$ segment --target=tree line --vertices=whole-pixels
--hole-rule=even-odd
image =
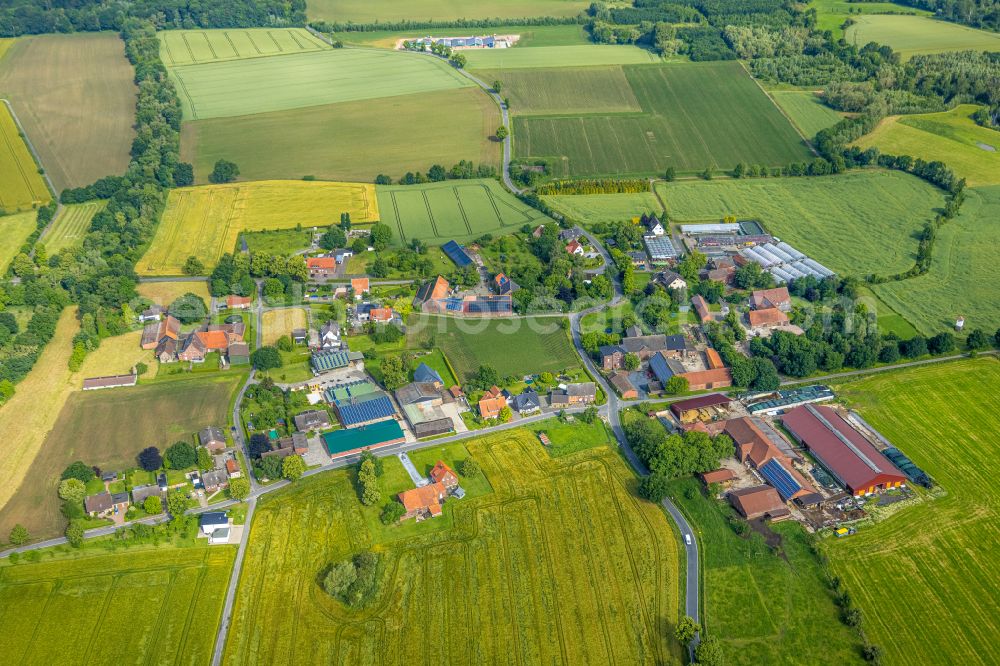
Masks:
[[[411,30],[463,28],[488,28],[517,26],[575,25],[585,23],[587,19],[583,14],[572,17],[532,17],[512,18],[458,19],[446,21],[407,20],[395,21],[377,21],[367,22],[311,21],[308,26],[319,32],[330,34],[341,32],[409,31]]]

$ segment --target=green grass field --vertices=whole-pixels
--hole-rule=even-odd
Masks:
[[[331,49],[329,45],[302,28],[259,28],[231,30],[168,30],[159,32],[161,58],[167,67],[277,55],[282,55]]]
[[[20,135],[18,127],[5,104],[0,103],[0,209],[6,213],[13,213],[30,210],[49,201],[51,196],[35,162],[27,146]]]
[[[240,232],[315,227],[324,228],[339,221],[341,213],[348,212],[355,224],[370,224],[380,219],[374,185],[363,183],[316,182],[300,181],[263,181],[179,188],[170,193],[165,212],[150,246],[135,270],[144,275],[183,275],[183,264],[189,256],[195,256],[210,270],[223,254],[234,251]]]
[[[861,664],[860,642],[853,631],[839,621],[839,611],[827,587],[817,558],[809,550],[808,535],[800,525],[791,521],[770,526],[780,540],[779,553],[772,552],[759,534],[754,533],[748,538],[739,537],[727,523],[728,516],[737,514],[727,503],[707,496],[702,483],[693,477],[671,483],[671,495],[692,523],[700,543],[704,544],[701,570],[703,579],[702,621],[707,633],[722,641],[726,664],[804,663],[819,664]]]
[[[483,49],[463,51],[467,57],[467,67],[471,70],[498,70],[528,68],[554,68],[658,63],[662,59],[652,52],[635,46],[621,45],[605,45],[587,44],[531,48]]]
[[[570,176],[622,175],[659,175],[669,166],[688,173],[708,167],[731,168],[740,160],[775,165],[808,158],[810,154],[801,138],[776,107],[737,63],[718,63],[623,67],[626,79],[643,112],[639,114],[602,114],[533,116],[515,115],[515,153],[521,157],[550,157],[555,175]],[[586,90],[566,90],[561,103],[569,109],[577,105],[575,97],[591,94]],[[739,114],[729,112],[736,107],[742,110]],[[560,101],[546,102],[553,107]]]
[[[846,30],[847,42],[861,46],[871,41],[890,46],[905,59],[914,55],[966,50],[985,51],[1000,51],[1000,34],[994,33],[924,16],[884,15],[869,14],[854,17],[856,23]]]
[[[470,87],[475,85],[442,60],[417,54],[374,49],[338,49],[198,64],[170,68],[171,75],[178,84],[185,119],[194,120],[248,115],[346,102],[352,102],[419,93]]]
[[[588,225],[600,222],[613,222],[626,221],[641,217],[643,213],[662,213],[662,208],[652,192],[631,194],[599,195],[576,195],[546,196],[541,198],[553,209],[582,223]]]
[[[309,248],[312,240],[312,230],[300,230],[291,229],[287,230],[247,232],[240,235],[246,242],[250,252],[263,252],[278,255],[290,255],[299,250]]]
[[[682,656],[672,634],[678,613],[679,541],[661,509],[634,496],[635,478],[614,451],[604,446],[556,459],[548,457],[532,432],[518,430],[470,442],[467,453],[480,463],[493,491],[445,502],[443,517],[386,529],[377,522],[378,510],[361,507],[349,471],[337,471],[304,480],[263,500],[257,508],[223,662],[370,664],[467,663],[613,663],[645,664],[680,663]],[[324,567],[371,547],[383,558],[377,597],[361,611],[347,609],[320,589],[316,577]],[[412,485],[395,458],[387,458],[383,487],[394,492]],[[434,447],[411,454],[419,466],[438,458],[465,459],[465,451]]]
[[[992,358],[941,364],[874,376],[841,386],[837,392],[857,407],[864,418],[936,480],[947,494],[903,509],[878,524],[867,526],[848,539],[826,541],[823,550],[863,614],[865,634],[885,651],[884,663],[954,663],[985,664],[994,661],[992,646],[1000,639],[1000,568],[997,561],[1000,551],[992,547],[1000,538],[1000,495],[992,473],[1000,450],[1000,363]]]
[[[509,35],[518,35],[517,48],[581,45],[593,44],[581,24],[565,25],[523,26],[506,26],[489,30],[489,32],[497,31]],[[334,33],[332,37],[350,45],[367,46],[385,48],[396,48],[397,43],[401,40],[426,37],[430,31],[434,37],[460,37],[483,32],[474,28],[435,28],[431,30],[381,31],[369,31],[365,32],[347,31]]]
[[[911,268],[915,257],[918,234],[926,220],[933,219],[936,208],[943,205],[943,193],[915,177],[897,172],[866,171],[820,178],[802,178],[695,181],[656,184],[656,188],[665,202],[670,219],[683,220],[721,219],[725,215],[756,218],[762,221],[767,230],[841,275],[891,274]]]
[[[520,202],[501,187],[496,180],[471,180],[445,181],[420,185],[376,186],[382,222],[391,226],[394,233],[393,241],[398,244],[408,243],[410,239],[416,238],[440,244],[452,239],[461,241],[477,238],[487,232],[499,232],[507,228],[519,228],[525,224],[536,224],[549,219],[544,215]]]
[[[182,134],[182,158],[193,163],[199,183],[204,183],[217,160],[223,158],[236,161],[245,179],[296,178],[311,175],[322,179],[372,182],[379,173],[386,173],[396,180],[409,171],[427,171],[433,164],[442,164],[448,168],[463,158],[478,163],[499,164],[500,143],[491,139],[500,123],[500,114],[495,103],[478,89],[463,88],[451,90],[383,98],[376,105],[367,100],[233,118],[224,118],[184,123]]]
[[[64,660],[68,654],[76,654],[81,661],[94,664],[132,663],[140,654],[148,664],[209,663],[236,548],[228,547],[202,547],[145,549],[127,553],[99,554],[0,567],[0,619],[5,627],[0,645],[7,663],[42,664]]]
[[[476,71],[476,75],[489,85],[498,80],[502,82],[501,94],[509,99],[511,111],[521,115],[536,115],[578,113],[637,113],[642,111],[622,68],[618,66],[600,66],[600,67],[487,70]]]
[[[966,200],[959,215],[940,229],[935,242],[933,259],[929,273],[909,280],[872,286],[873,291],[892,308],[912,323],[920,332],[928,335],[951,329],[959,315],[965,316],[967,329],[981,328],[991,333],[1000,327],[1000,302],[995,296],[995,286],[1000,278],[1000,270],[993,250],[1000,227],[1000,186],[966,189]]]
[[[26,133],[38,152],[40,160],[58,192],[68,187],[82,187],[108,175],[125,173],[134,133],[136,93],[133,68],[124,56],[124,44],[117,33],[107,32],[64,35],[43,35],[19,38],[5,57],[0,72],[0,96],[10,100]]]
[[[574,16],[585,10],[588,4],[585,0],[486,0],[482,2],[470,3],[459,0],[413,0],[403,4],[390,0],[308,0],[307,12],[310,19],[347,22],[401,21],[412,20],[440,22],[459,19],[522,18],[549,16],[556,17],[567,17]],[[473,29],[467,29],[466,34],[491,32],[495,29]]]
[[[10,262],[20,251],[23,244],[36,228],[36,212],[25,212],[11,215],[0,216],[0,251],[0,271],[5,271]]]
[[[34,537],[52,537],[61,534],[65,524],[56,490],[62,470],[73,461],[81,460],[107,471],[116,471],[135,466],[138,453],[147,446],[156,446],[162,450],[180,439],[189,441],[197,430],[209,425],[224,427],[229,423],[229,402],[237,386],[245,379],[246,374],[233,371],[226,375],[191,380],[162,382],[128,388],[99,391],[74,391],[69,397],[36,457],[27,469],[24,480],[17,492],[0,511],[0,534],[6,535],[15,523],[23,523]]]
[[[889,2],[882,2],[878,1],[858,3],[851,0],[811,0],[808,5],[808,9],[815,9],[817,13],[817,23],[816,28],[821,31],[830,30],[836,39],[844,36],[844,32],[841,26],[848,17],[856,19],[858,14],[904,14],[918,16],[929,16],[932,12]],[[863,47],[863,42],[858,44]]]
[[[82,245],[84,237],[89,231],[91,221],[95,214],[104,208],[107,202],[103,201],[93,201],[81,204],[66,205],[41,241],[50,255],[57,253],[63,249],[75,247]]]
[[[842,117],[837,112],[823,104],[817,95],[809,91],[773,91],[769,93],[775,101],[790,118],[795,126],[810,140],[821,130],[830,127],[840,121]]]
[[[1000,184],[1000,131],[979,126],[969,116],[978,108],[973,105],[960,105],[947,112],[906,116],[893,116],[885,119],[869,134],[854,143],[864,148],[876,145],[882,152],[899,155],[905,154],[928,161],[940,160],[947,164],[957,175],[965,178],[970,186]]]

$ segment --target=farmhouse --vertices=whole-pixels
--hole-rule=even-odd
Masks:
[[[159,344],[166,340],[177,341],[181,326],[180,322],[174,317],[168,314],[164,319],[147,324],[144,328],[141,340],[141,349],[148,350],[156,349]]]
[[[596,399],[596,384],[591,382],[569,384],[551,391],[551,407],[565,407],[569,406],[593,403]]]
[[[221,428],[210,426],[200,430],[198,434],[199,444],[207,449],[212,453],[216,453],[227,447],[226,436]]]
[[[494,397],[488,396],[482,398],[478,404],[480,414],[483,419],[490,419],[498,417],[501,409],[507,405],[506,399],[502,396]]]
[[[748,312],[748,321],[752,329],[768,329],[788,325],[790,321],[786,313],[775,307],[756,310],[752,310]]]
[[[201,472],[201,481],[204,488],[207,493],[213,493],[222,488],[228,487],[229,483],[228,471],[224,468]]]
[[[571,255],[584,255],[584,247],[579,241],[574,239],[567,244],[565,248],[567,253]]]
[[[771,289],[757,290],[752,292],[749,303],[750,307],[754,310],[763,310],[771,308],[776,308],[783,312],[787,312],[791,310],[791,300],[787,287],[779,287]]]
[[[728,499],[735,509],[748,520],[763,518],[773,521],[783,520],[789,518],[791,514],[776,490],[770,486],[762,485],[754,487],[732,491],[728,494]]]
[[[638,399],[638,392],[636,388],[631,382],[627,373],[621,372],[615,372],[609,376],[609,380],[612,385],[620,394],[623,400]]]
[[[325,350],[339,350],[342,346],[340,335],[340,328],[338,323],[334,321],[328,321],[320,327],[319,342],[319,347]]]
[[[658,218],[654,215],[647,216],[643,216],[642,222],[648,235],[655,236],[662,236],[666,233],[664,227]]]
[[[692,304],[699,319],[700,323],[704,324],[713,321],[713,317],[710,311],[708,304],[700,294],[696,294],[691,300]]]
[[[250,309],[252,299],[250,297],[246,297],[234,295],[230,295],[226,297],[226,307],[229,309]]]
[[[503,273],[498,273],[493,280],[493,290],[499,295],[509,295],[520,288],[515,282]]]
[[[415,518],[418,522],[428,518],[436,517],[442,514],[442,505],[447,494],[444,484],[440,482],[435,482],[425,486],[408,490],[398,494],[398,498],[405,508],[405,513],[399,520],[403,521]]]
[[[443,385],[443,381],[439,373],[422,361],[414,372],[413,381],[420,383],[432,383],[439,387]]]
[[[440,483],[449,491],[451,491],[459,486],[459,481],[457,476],[454,472],[445,462],[438,460],[428,475],[433,483]]]
[[[315,430],[322,430],[331,426],[329,415],[325,410],[310,410],[301,413],[295,416],[294,420],[297,430],[304,432]]]
[[[677,273],[673,271],[665,271],[657,275],[654,281],[669,290],[683,290],[688,287],[687,282]]]
[[[447,280],[439,275],[436,279],[421,286],[418,290],[413,303],[414,307],[420,307],[430,303],[440,301],[447,298],[450,292],[450,286]]]
[[[111,494],[107,491],[98,494],[87,496],[84,501],[84,507],[86,512],[93,517],[102,516],[110,513],[113,507]]]
[[[602,368],[606,371],[610,371],[622,368],[624,363],[624,357],[626,353],[625,349],[620,345],[604,345],[599,348],[599,352]]]
[[[304,328],[293,328],[291,332],[291,337],[292,341],[296,344],[305,344],[309,337],[309,332]]]
[[[335,274],[337,269],[337,265],[336,258],[331,256],[307,257],[306,263],[310,279],[321,279],[329,277]]]
[[[807,404],[788,411],[781,419],[783,425],[849,492],[856,496],[865,495],[905,485],[906,479],[902,472],[878,451],[861,433],[854,428],[836,411],[829,407]]]
[[[207,512],[199,515],[199,527],[202,534],[208,537],[210,544],[228,543],[230,532],[229,522],[228,517],[225,512]]]
[[[513,398],[511,402],[512,409],[520,414],[524,415],[540,411],[541,409],[541,399],[536,390],[529,388]]]
[[[368,293],[370,285],[367,277],[362,278],[355,278],[351,279],[351,289],[357,299],[360,299],[362,295]]]
[[[732,378],[729,368],[720,368],[697,371],[683,373],[681,376],[687,379],[689,390],[693,391],[711,389],[716,389],[728,387],[732,385]]]
[[[345,428],[354,428],[396,418],[396,410],[388,395],[378,392],[363,396],[335,402],[334,408],[341,423]]]
[[[647,360],[656,353],[667,349],[667,336],[660,334],[644,336],[643,335],[627,336],[621,340],[620,345],[626,353],[633,353],[637,355],[641,361]]]
[[[121,375],[89,378],[83,379],[82,390],[97,390],[109,388],[136,386],[137,376],[134,374],[127,375]]]
[[[145,485],[143,486],[137,486],[132,489],[132,499],[135,504],[140,505],[150,496],[156,496],[163,497],[163,490],[157,485]]]
[[[405,442],[405,436],[398,422],[394,420],[386,420],[366,426],[349,429],[343,429],[323,434],[321,438],[328,454],[334,459],[358,453],[365,449],[375,449]]]

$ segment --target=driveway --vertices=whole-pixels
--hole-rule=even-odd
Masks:
[[[418,488],[428,484],[428,479],[420,474],[406,452],[398,453],[398,457],[407,473],[410,475],[411,479]]]

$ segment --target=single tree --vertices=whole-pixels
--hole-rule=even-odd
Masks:
[[[142,506],[145,513],[153,516],[162,512],[162,498],[158,495],[151,495],[145,499]]]
[[[251,490],[251,486],[249,480],[243,477],[240,477],[230,480],[229,491],[230,496],[235,500],[242,501],[249,497]]]
[[[623,364],[625,369],[630,371],[634,371],[640,369],[641,361],[638,355],[634,353],[626,353],[623,360]]]
[[[502,81],[498,79],[499,80],[494,80],[492,84],[492,88],[494,92],[499,94],[502,90],[503,86]]]
[[[335,564],[330,568],[323,581],[323,588],[329,595],[339,599],[344,600],[350,587],[354,584],[357,578],[357,570],[351,561],[346,561]]]
[[[71,478],[79,479],[84,485],[96,477],[93,468],[78,460],[70,464],[62,473],[60,478],[63,480]]]
[[[152,472],[162,468],[163,460],[159,450],[155,447],[147,447],[140,452],[138,456],[138,461],[140,466],[143,470]]]
[[[639,487],[639,494],[646,499],[658,503],[662,501],[668,494],[668,489],[669,477],[661,473],[654,473],[643,478]]]
[[[278,349],[272,346],[263,346],[251,353],[251,361],[256,370],[265,371],[282,367],[283,363]]]
[[[283,460],[282,465],[282,474],[283,478],[293,481],[299,479],[305,471],[306,466],[302,457],[298,455],[290,455]]]
[[[58,494],[60,498],[67,502],[82,503],[86,496],[86,485],[77,478],[70,478],[60,481],[58,488]]]
[[[197,276],[204,275],[206,271],[204,264],[197,257],[192,255],[187,258],[182,268],[182,272],[186,275]]]
[[[675,629],[675,636],[682,646],[687,646],[694,638],[697,633],[701,631],[701,625],[689,616],[684,616],[678,623]]]
[[[664,178],[667,182],[671,182],[675,180],[676,176],[676,172],[675,167],[670,166],[665,169]]]
[[[500,409],[498,415],[498,420],[502,423],[507,423],[511,421],[513,417],[513,413],[510,407],[506,405]]]
[[[215,164],[213,170],[209,176],[209,181],[215,184],[233,182],[240,174],[239,166],[230,161],[223,159],[219,159]]]
[[[690,386],[687,378],[677,375],[670,378],[663,387],[665,393],[672,395],[677,395],[686,392]]]
[[[188,507],[188,498],[186,492],[179,488],[170,491],[167,496],[167,509],[170,515],[175,519],[181,518],[184,514]],[[152,499],[156,496],[151,496],[147,499]]]
[[[294,343],[289,335],[283,335],[275,341],[275,346],[281,351],[290,352],[294,350]]]
[[[459,468],[461,475],[468,478],[472,478],[478,476],[480,473],[480,467],[477,461],[470,457],[465,459],[464,459]]]
[[[381,514],[380,519],[383,524],[388,525],[394,524],[399,521],[405,513],[405,508],[398,500],[394,499],[385,505]]]
[[[507,127],[502,125],[497,128],[495,135],[498,140],[501,141],[505,140],[509,134]]]
[[[724,663],[724,657],[722,648],[720,642],[714,637],[704,637],[695,650],[695,659],[698,664],[706,666],[722,666]]]
[[[331,226],[321,237],[319,243],[320,247],[327,250],[332,250],[345,247],[347,242],[346,235],[343,230],[335,226]]]
[[[65,536],[69,544],[77,549],[82,546],[84,538],[84,529],[81,523],[77,519],[70,522],[65,531]]]
[[[184,162],[179,162],[174,168],[173,178],[175,187],[184,187],[192,185],[194,182],[194,173],[192,164]]]
[[[214,462],[211,455],[205,447],[197,447],[197,465],[200,471],[208,471],[214,469]]]
[[[208,314],[208,309],[203,299],[199,296],[193,293],[188,292],[173,301],[168,308],[170,314],[176,318],[183,324],[188,325],[200,322],[206,318]]]
[[[24,526],[18,523],[11,530],[9,536],[9,541],[12,545],[19,546],[25,544],[29,539],[29,532]]]
[[[392,237],[392,229],[387,224],[377,223],[371,226],[369,237],[371,244],[376,251],[380,252],[386,249],[391,241]]]
[[[164,454],[172,469],[180,470],[195,466],[198,462],[198,456],[196,451],[191,443],[182,440],[177,442],[169,447]]]

